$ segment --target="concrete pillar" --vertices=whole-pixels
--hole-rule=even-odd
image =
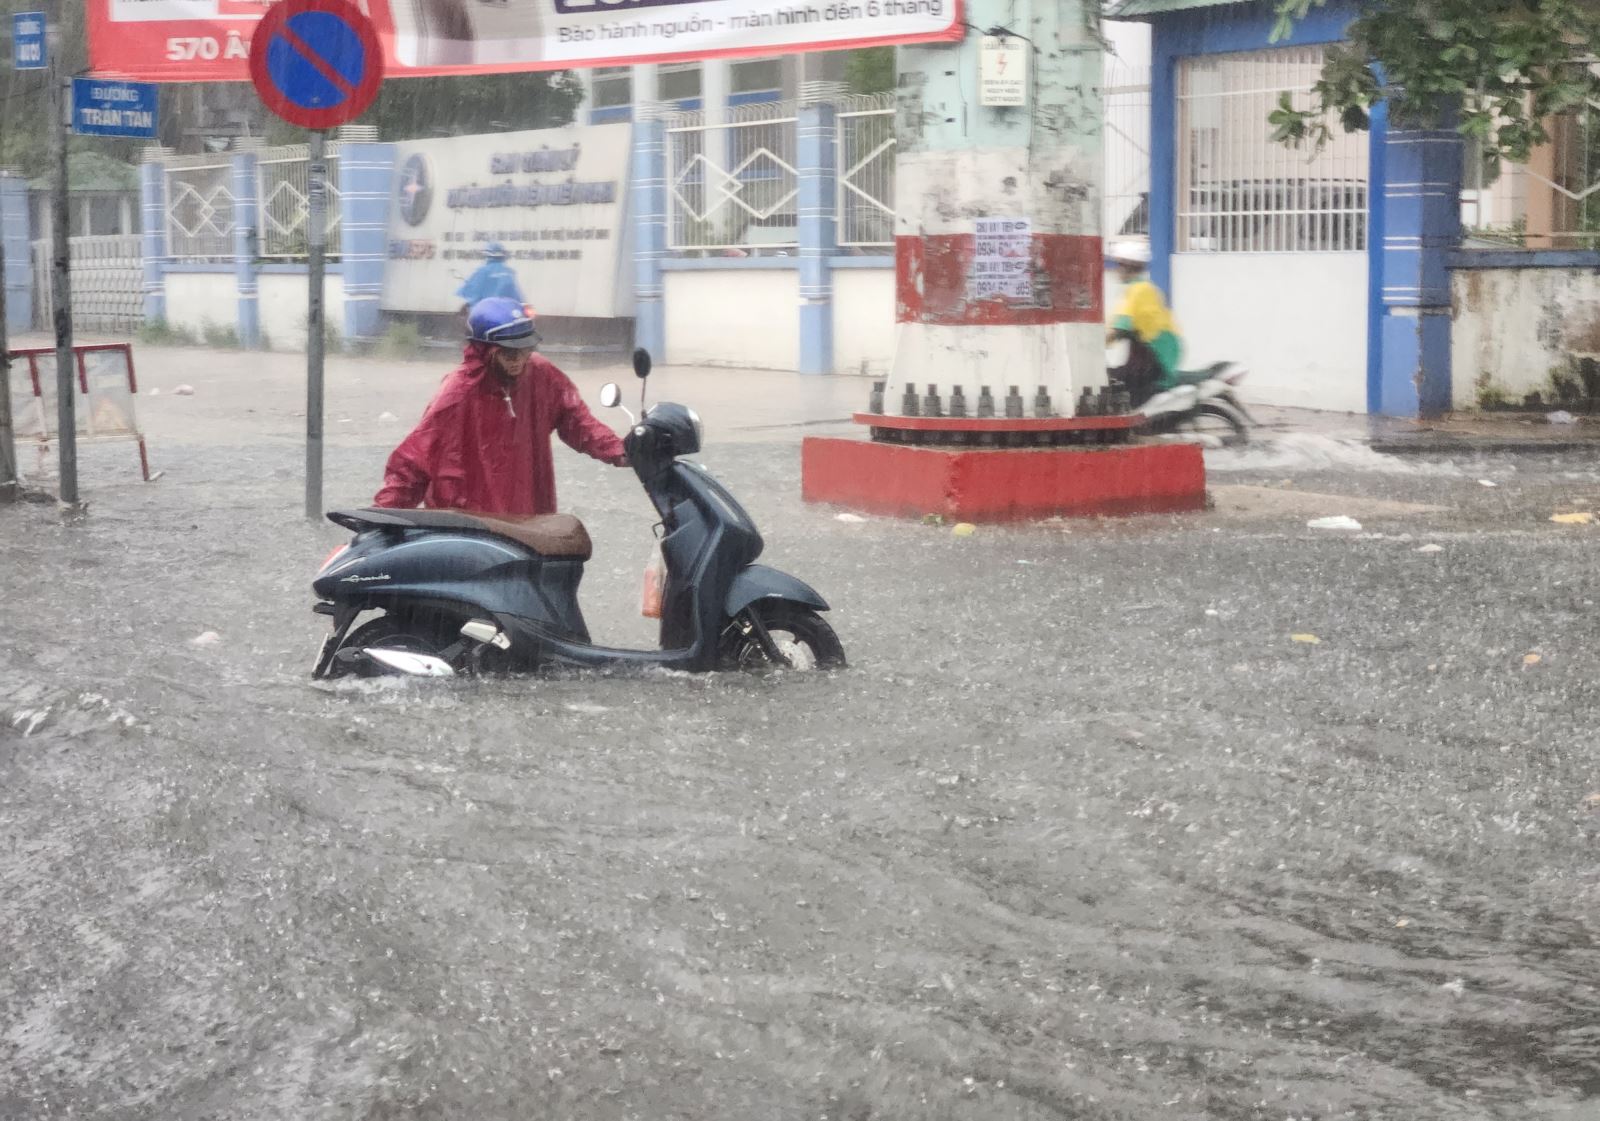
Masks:
[[[836,107],[830,104],[803,105],[798,111],[797,136],[800,339],[799,372],[809,374],[833,373],[833,290],[831,262],[837,251],[836,210]]]
[[[1446,257],[1460,242],[1459,195],[1462,177],[1462,141],[1454,129],[1404,130],[1390,128],[1385,114],[1374,114],[1374,145],[1381,144],[1380,167],[1374,168],[1371,181],[1382,193],[1374,202],[1373,234],[1381,239],[1381,276],[1371,284],[1376,297],[1370,314],[1380,315],[1375,368],[1369,378],[1369,410],[1390,416],[1437,415],[1451,408],[1451,292]]]
[[[5,273],[6,323],[7,328],[12,334],[32,328],[32,261],[28,190],[27,180],[4,173],[0,178],[0,239],[3,243]]]
[[[341,140],[339,151],[339,181],[341,216],[340,250],[343,264],[344,303],[343,335],[347,338],[372,338],[382,333],[383,319],[380,306],[387,251],[389,208],[394,186],[396,155],[395,145]]]
[[[649,351],[657,362],[666,362],[663,260],[666,254],[667,221],[665,125],[653,103],[642,103],[636,100],[634,104],[631,203],[634,225],[635,345]]]
[[[731,86],[731,63],[725,58],[707,58],[701,63],[701,97],[706,122],[712,123],[724,120],[727,111]]]
[[[166,213],[166,182],[165,167],[159,161],[164,152],[160,149],[146,149],[140,167],[140,184],[142,235],[144,318],[146,322],[164,321],[166,317],[164,282],[164,270],[168,257]]]
[[[1103,276],[1100,228],[1102,51],[1097,31],[1098,9],[1075,0],[971,0],[966,17],[969,27],[1012,29],[1028,48],[1027,105],[1020,107],[982,107],[978,100],[981,33],[972,31],[958,44],[900,47],[896,197],[897,345],[886,409],[898,412],[906,383],[915,384],[919,396],[933,383],[946,404],[954,386],[963,386],[970,413],[983,386],[990,387],[1000,416],[1008,386],[1017,385],[1030,415],[1036,387],[1045,386],[1056,414],[1071,415],[1077,391],[1104,385]],[[978,219],[1019,219],[1028,223],[1027,294],[1011,298],[978,295],[973,274]]]
[[[659,68],[653,64],[637,64],[632,67],[631,82],[631,99],[634,110],[634,120],[641,120],[641,110],[649,107],[653,108],[659,100]]]
[[[258,194],[258,165],[256,153],[247,151],[232,156],[232,191],[234,202],[233,246],[237,300],[236,324],[241,344],[248,348],[259,348],[261,343],[257,269],[257,258],[260,242]]]

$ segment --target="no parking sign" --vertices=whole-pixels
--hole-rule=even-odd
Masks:
[[[329,129],[353,120],[369,107],[377,95],[383,79],[383,54],[379,39],[366,15],[346,0],[280,0],[264,14],[251,40],[249,64],[252,81],[265,106],[284,121],[312,130]]]

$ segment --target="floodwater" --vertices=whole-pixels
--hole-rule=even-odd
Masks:
[[[325,621],[310,614],[309,577],[342,532],[298,521],[298,446],[284,439],[239,447],[171,446],[160,484],[98,483],[89,519],[64,526],[48,508],[0,509],[0,831],[0,1118],[203,1119],[812,1118],[1459,1120],[1600,1117],[1600,832],[1593,529],[1552,526],[1548,514],[1600,500],[1598,476],[1582,461],[1356,465],[1280,449],[1213,456],[1219,510],[1196,516],[981,529],[974,537],[880,519],[850,524],[798,503],[794,443],[713,445],[706,461],[748,505],[768,538],[766,561],[811,581],[828,599],[853,667],[829,676],[592,675],[549,681],[312,684],[306,673]],[[650,520],[632,478],[559,452],[563,496],[597,538],[584,604],[599,638],[647,641],[634,610]],[[385,450],[377,437],[330,448],[331,504],[365,499]],[[1357,516],[1362,533],[1306,530],[1324,512]],[[1229,513],[1229,492],[1300,502]]]

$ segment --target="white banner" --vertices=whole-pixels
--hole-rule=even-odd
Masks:
[[[632,314],[626,221],[631,125],[616,124],[405,142],[397,145],[396,181],[390,207],[388,254],[382,299],[385,310],[439,313],[456,311],[476,292],[504,283],[497,267],[468,284],[485,263],[484,252],[490,243],[500,243],[524,300],[540,315],[608,318]]]

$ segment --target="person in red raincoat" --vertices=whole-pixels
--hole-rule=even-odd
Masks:
[[[447,377],[414,430],[397,447],[387,461],[383,486],[373,501],[377,507],[453,509],[500,516],[527,516],[557,512],[550,436],[554,431],[570,447],[611,465],[627,463],[620,437],[591,414],[574,385],[552,362],[533,351],[539,339],[531,315],[518,301],[495,297],[477,302],[469,313],[469,336],[461,365]]]

